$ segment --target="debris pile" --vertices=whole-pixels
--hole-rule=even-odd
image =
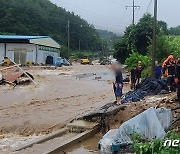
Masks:
[[[122,100],[122,103],[135,102],[139,101],[145,97],[146,96],[148,96],[160,94],[166,94],[168,93],[168,89],[166,80],[161,80],[150,78],[146,78],[146,79],[142,81],[138,86],[137,84],[137,87],[135,91],[131,91],[125,94]]]
[[[18,71],[19,72],[15,72],[8,75],[4,76],[4,80],[3,78],[4,83],[6,83],[18,85],[27,84],[31,83],[31,81],[26,75],[27,73],[29,77],[30,76],[34,81],[34,78],[30,73],[26,72],[26,74],[22,72]]]
[[[1,69],[0,78],[0,85],[2,85],[9,84],[14,86],[18,85],[22,85],[29,84],[33,81],[34,83],[34,77],[29,73],[22,70],[23,69],[18,66],[19,70],[12,70],[17,66],[10,66],[12,67],[8,67]],[[5,71],[4,72],[4,73],[1,72]],[[10,70],[11,68],[11,72]]]

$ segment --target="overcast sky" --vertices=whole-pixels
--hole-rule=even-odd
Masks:
[[[132,8],[128,8],[127,10],[125,6],[131,6],[133,0],[50,0],[53,2],[69,11],[79,15],[80,16],[85,19],[90,23],[94,25],[96,28],[109,30],[117,33],[121,33],[124,31],[125,27],[132,23]],[[179,10],[180,4],[180,0],[158,0],[158,20],[161,20],[166,21],[169,27],[180,25],[180,8]],[[136,23],[142,15],[147,12],[151,13],[152,15],[153,11],[153,1],[155,0],[135,0],[136,5],[141,7],[135,11],[135,15]],[[151,3],[149,2],[152,1]]]

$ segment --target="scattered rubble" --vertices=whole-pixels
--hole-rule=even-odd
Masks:
[[[8,72],[10,73],[5,72],[4,75],[1,71],[0,76],[0,85],[2,85],[9,84],[14,86],[19,85],[25,85],[29,84],[33,81],[34,83],[34,77],[29,73],[22,70],[22,68],[20,68],[20,71],[15,70]],[[16,67],[17,66],[10,66],[12,67],[7,67],[0,70],[2,71]],[[19,69],[19,66],[18,67]]]

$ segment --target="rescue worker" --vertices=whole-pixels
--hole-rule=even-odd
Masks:
[[[112,63],[111,67],[115,75],[115,83],[113,83],[113,86],[116,99],[118,105],[121,104],[121,100],[123,85],[123,78],[120,65],[118,62],[113,62],[115,63]]]
[[[175,79],[174,79],[177,86],[177,99],[179,103],[180,106],[180,56],[177,60],[177,62],[175,70]]]
[[[174,80],[175,72],[175,68],[176,64],[173,54],[169,55],[167,59],[164,61],[162,66],[163,70],[163,74],[166,78],[167,76],[167,80],[169,92],[175,91],[175,85]]]

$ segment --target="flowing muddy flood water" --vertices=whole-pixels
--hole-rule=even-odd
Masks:
[[[93,137],[89,139],[79,143],[75,145],[70,148],[64,150],[64,152],[63,152],[62,151],[55,154],[63,154],[65,153],[70,154],[99,154],[98,145],[99,140],[101,139],[102,135],[98,134]]]

